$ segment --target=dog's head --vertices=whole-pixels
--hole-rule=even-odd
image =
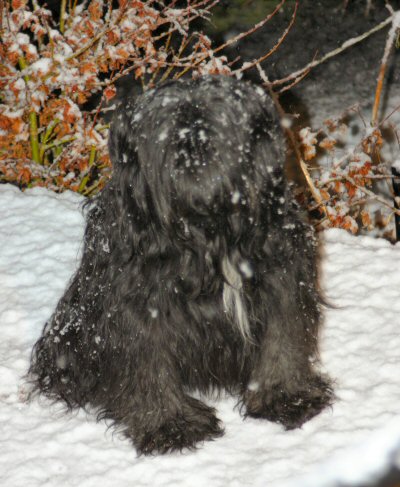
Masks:
[[[210,230],[228,212],[233,215],[240,210],[256,216],[262,196],[273,191],[281,182],[284,154],[284,142],[272,102],[261,88],[227,77],[209,77],[193,80],[173,81],[151,90],[135,100],[125,100],[115,114],[111,129],[109,147],[114,170],[114,179],[135,202],[135,206],[147,221],[158,222],[163,226],[182,220],[201,223],[207,220],[207,226]]]

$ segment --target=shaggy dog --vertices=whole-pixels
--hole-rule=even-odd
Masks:
[[[31,369],[36,389],[50,397],[63,400],[69,407],[93,407],[101,418],[109,418],[130,438],[139,453],[166,452],[195,446],[198,442],[220,436],[223,431],[214,410],[189,393],[224,389],[238,396],[243,415],[279,422],[287,429],[299,427],[330,403],[333,395],[328,381],[315,370],[321,300],[317,290],[316,243],[311,227],[303,222],[286,184],[283,171],[285,142],[271,101],[260,88],[225,77],[207,77],[193,81],[168,82],[136,99],[125,98],[116,110],[111,129],[109,147],[114,170],[111,181],[90,204],[80,266],[33,350]]]

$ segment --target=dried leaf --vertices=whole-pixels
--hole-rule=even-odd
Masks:
[[[111,100],[116,94],[116,89],[113,85],[108,87],[103,91],[105,98],[106,96],[107,101]]]
[[[11,5],[13,10],[17,10],[17,9],[25,7],[27,3],[27,0],[12,0]]]
[[[361,213],[362,226],[369,228],[373,225],[372,224],[371,218],[369,214],[366,210],[362,210]]]
[[[337,141],[333,138],[329,137],[325,137],[319,144],[319,146],[324,149],[330,151],[332,151],[337,143]]]
[[[350,231],[351,233],[356,234],[358,230],[358,226],[357,222],[351,217],[352,216],[346,215],[343,220],[342,228],[343,228]]]

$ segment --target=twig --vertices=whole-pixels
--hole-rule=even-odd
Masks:
[[[58,147],[67,143],[75,141],[77,138],[77,136],[72,136],[64,139],[58,140],[44,147],[44,151],[46,151],[55,147]]]
[[[112,28],[119,24],[123,17],[125,12],[125,8],[121,8],[121,10],[118,16],[111,25],[111,14],[107,21],[107,26],[102,30],[95,36],[85,45],[80,49],[69,56],[65,58],[64,62],[67,62],[73,59],[78,57],[92,47],[95,43],[112,30]]]
[[[180,10],[182,16],[187,15],[186,23],[189,24],[198,18],[205,18],[205,12],[209,13],[208,12],[221,1],[219,0],[215,0],[210,4],[211,0],[207,0],[200,3]],[[160,40],[164,38],[170,34],[180,30],[178,26],[173,26],[175,27],[168,30],[168,31],[164,32],[157,36],[153,38],[155,42]],[[203,4],[207,4],[201,11],[196,12],[196,10],[196,9]],[[170,23],[172,24],[168,18],[164,23]],[[190,16],[192,10],[195,11],[196,13]],[[172,4],[167,7],[172,8]],[[166,7],[162,12],[168,8]]]
[[[60,120],[56,118],[48,125],[46,130],[43,136],[40,147],[40,161],[43,161],[44,155],[45,153],[48,149],[47,145],[46,145],[53,132],[54,128],[60,123]]]
[[[83,177],[80,183],[78,191],[80,193],[82,193],[86,186],[89,180],[90,175],[90,171],[95,162],[96,154],[96,147],[97,146],[93,145],[91,147],[89,159],[88,166],[87,174]]]
[[[282,93],[291,89],[299,83],[308,75],[311,70],[311,69],[308,70],[303,73],[303,74],[296,78],[293,82],[279,90],[279,94],[283,94]]]
[[[285,4],[286,0],[281,0],[274,10],[262,20],[256,24],[250,29],[245,32],[241,33],[227,41],[213,50],[212,53],[214,55],[220,51],[233,44],[239,41],[243,38],[253,33],[258,30],[266,24],[281,8]],[[198,60],[191,66],[189,66],[176,76],[176,79],[180,78],[190,70],[207,59],[211,55],[208,53]]]
[[[348,161],[347,160],[353,158],[351,157],[355,155],[356,150],[360,147],[361,143],[358,143],[356,147],[355,146],[353,150],[350,150],[344,154],[341,158],[335,161],[333,161],[332,166],[333,170],[337,171],[336,170],[338,169],[341,170],[341,165]]]
[[[378,118],[378,114],[384,79],[387,67],[389,57],[392,51],[396,35],[400,27],[400,11],[392,13],[392,24],[391,28],[388,33],[385,47],[378,76],[374,102],[372,113],[371,124],[374,126],[376,126]]]
[[[380,174],[376,175],[363,175],[362,177],[363,179],[374,180],[391,180],[395,177],[394,176],[387,174],[388,175],[383,174]],[[323,181],[322,185],[323,184],[324,186],[331,183],[336,182],[341,182],[344,178],[345,180],[345,174],[344,176],[341,172],[335,177],[333,177]]]
[[[65,28],[65,20],[66,6],[67,0],[61,0],[60,15],[60,20],[59,29],[62,34],[64,34]]]
[[[161,68],[158,66],[153,73],[149,83],[147,83],[151,86],[153,86],[156,79]],[[170,33],[167,39],[165,46],[165,52],[168,54],[172,37],[172,33]]]
[[[38,132],[38,118],[36,113],[32,105],[29,112],[29,122],[30,138],[30,142],[32,154],[32,158],[35,162],[39,164],[42,162],[40,156],[40,146]],[[19,56],[18,63],[22,72],[28,68],[28,64],[23,56]],[[23,76],[27,88],[30,79],[28,75]]]
[[[343,175],[343,178],[346,180],[355,187],[368,196],[373,199],[380,202],[383,205],[389,208],[395,213],[400,216],[400,210],[399,210],[395,208],[385,199],[379,196],[370,190],[365,187],[358,185],[354,180],[354,179],[347,175]]]
[[[178,61],[182,55],[184,51],[191,41],[193,37],[193,33],[192,35],[182,38],[181,45],[180,45],[177,57]],[[161,83],[166,80],[175,67],[174,65],[171,65],[164,73],[160,80],[160,84]]]
[[[109,32],[112,30],[109,26],[108,28],[104,29],[98,34],[91,39],[87,44],[80,49],[69,56],[65,58],[64,62],[67,62],[73,59],[78,57],[89,49],[100,39]]]
[[[89,196],[102,182],[103,181],[99,178],[93,185],[88,188],[87,188],[81,193],[85,196]]]
[[[400,110],[400,105],[398,105],[380,122],[378,126],[380,126],[384,124],[388,119],[392,117],[393,114]]]
[[[295,21],[298,8],[299,4],[299,0],[296,0],[295,7],[289,24],[275,45],[264,55],[250,63],[246,63],[240,68],[233,72],[232,74],[235,75],[239,74],[246,70],[250,69],[259,64],[265,60],[273,54],[280,46],[286,38],[293,25]]]
[[[372,7],[372,0],[367,0],[366,3],[365,16],[367,17],[369,14]]]
[[[319,59],[311,62],[304,67],[292,73],[284,78],[276,80],[270,83],[272,87],[278,86],[284,84],[297,78],[305,72],[310,70],[341,53],[356,44],[362,41],[377,32],[381,30],[391,23],[393,22],[393,16],[391,16],[373,28],[357,37],[348,40],[343,43],[342,46],[331,51]]]
[[[294,133],[290,128],[282,124],[294,150],[302,172],[314,198],[318,205],[320,205],[325,215],[328,216],[328,212],[326,207],[317,188],[315,186],[310,175],[308,168],[301,154],[301,150],[300,149]],[[281,121],[288,116],[280,103],[278,95],[274,92],[268,79],[260,64],[257,64],[256,66],[265,85],[269,90],[270,94],[279,114]]]
[[[94,85],[97,87],[106,87],[114,84],[120,79],[126,76],[134,70],[140,67],[136,64],[134,64],[124,69],[112,78],[108,79],[109,80],[99,82]],[[141,60],[139,64],[144,65],[150,60],[150,56],[147,56],[147,57]]]

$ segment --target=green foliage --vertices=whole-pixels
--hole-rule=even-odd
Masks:
[[[216,32],[226,32],[234,26],[249,27],[260,21],[274,9],[279,2],[278,0],[229,0],[229,7],[218,6],[214,8],[212,17],[210,30]],[[294,2],[290,1],[286,3],[290,6]]]

